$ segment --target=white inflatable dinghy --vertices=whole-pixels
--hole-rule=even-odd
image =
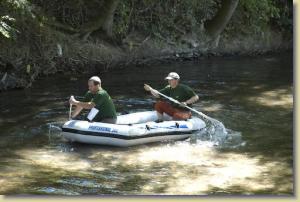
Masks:
[[[145,112],[139,112],[118,116],[116,124],[103,123],[99,122],[91,122],[80,120],[71,120],[65,123],[62,128],[63,136],[68,140],[74,142],[78,142],[92,144],[96,144],[127,147],[135,145],[161,141],[179,140],[189,138],[192,133],[200,130],[206,127],[206,125],[204,121],[197,117],[193,117],[187,120],[181,120],[177,121],[173,120],[168,116],[164,116],[164,121],[156,124],[157,116],[155,111],[147,111]]]

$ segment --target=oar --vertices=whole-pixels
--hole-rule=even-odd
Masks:
[[[70,104],[69,113],[69,120],[71,120],[72,108],[72,104]]]
[[[185,105],[178,101],[161,93],[158,91],[150,87],[150,89],[151,89],[156,93],[163,97],[164,97],[169,100],[194,112],[207,120],[208,120],[216,127],[221,127],[222,130],[224,134],[228,134],[227,133],[225,126],[221,122],[206,115],[201,112],[198,111],[186,105]]]
[[[72,104],[70,102],[69,115],[69,120],[71,120],[72,110]],[[74,96],[72,95],[71,94],[70,99],[74,99]]]

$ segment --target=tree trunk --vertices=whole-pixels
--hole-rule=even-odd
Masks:
[[[239,0],[222,0],[221,8],[220,8],[216,14],[212,19],[205,22],[205,27],[208,34],[214,39],[221,34],[224,29],[231,18],[238,4]]]
[[[107,36],[112,37],[112,30],[114,14],[116,9],[119,2],[119,0],[105,0],[104,4],[100,11],[98,18],[91,22],[85,24],[81,27],[80,31],[82,34],[91,33],[97,30],[101,29]]]
[[[108,9],[107,7],[108,11],[106,12],[108,12],[106,20],[105,19],[104,23],[102,27],[102,29],[106,34],[107,36],[112,37],[113,33],[112,30],[113,24],[114,14],[119,2],[119,0],[115,0],[111,1],[112,3]]]

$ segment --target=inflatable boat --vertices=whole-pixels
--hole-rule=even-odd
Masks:
[[[92,122],[80,120],[71,120],[65,123],[62,128],[63,136],[68,140],[74,142],[78,142],[92,144],[96,144],[125,147],[153,142],[176,140],[179,140],[189,138],[193,132],[198,131],[206,127],[206,125],[204,121],[197,117],[192,117],[191,119],[178,121],[172,120],[168,115],[164,116],[164,121],[156,124],[157,116],[155,111],[147,111],[145,112],[139,112],[118,116],[116,124],[103,123],[99,122]]]

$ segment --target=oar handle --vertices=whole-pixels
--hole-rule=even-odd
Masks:
[[[183,106],[187,107],[189,106],[184,105],[180,102],[179,101],[174,99],[174,98],[167,96],[161,93],[157,90],[152,88],[149,89],[153,90],[156,94],[163,96],[161,97],[164,97],[175,103]]]
[[[154,93],[155,93],[162,96],[163,97],[164,97],[177,104],[182,104],[180,102],[176,100],[161,93],[157,90],[150,87],[150,90],[154,91]]]
[[[72,104],[70,104],[69,113],[69,120],[71,120],[72,108]]]

